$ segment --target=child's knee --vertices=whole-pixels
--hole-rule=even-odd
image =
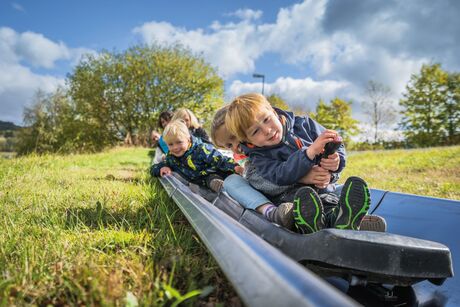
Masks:
[[[233,188],[241,183],[241,180],[245,180],[239,175],[235,174],[231,174],[225,178],[223,185],[224,189]]]

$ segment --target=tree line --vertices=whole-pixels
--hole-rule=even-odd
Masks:
[[[66,86],[48,95],[38,90],[31,106],[24,109],[24,128],[19,131],[16,146],[18,154],[54,152],[96,152],[123,142],[146,144],[152,130],[157,128],[157,119],[160,112],[184,107],[193,111],[205,124],[210,122],[215,110],[223,104],[224,83],[215,69],[200,56],[181,46],[140,45],[121,52],[104,51],[96,55],[86,55],[66,78]],[[402,119],[399,126],[406,138],[406,142],[416,146],[426,146],[459,144],[460,92],[460,74],[443,71],[440,64],[423,65],[419,74],[413,74],[400,103]],[[329,102],[319,101],[315,111],[308,114],[327,128],[338,130],[347,142],[358,132],[358,121],[351,117],[352,103],[336,97]],[[397,111],[392,105],[389,88],[371,80],[366,88],[367,98],[363,106],[369,124],[374,128],[373,143],[379,142],[379,130],[395,120]],[[285,109],[289,106],[280,96],[273,94],[267,98],[274,105]],[[295,108],[296,113],[305,112]]]

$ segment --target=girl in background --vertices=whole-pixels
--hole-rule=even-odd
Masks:
[[[202,142],[212,144],[206,131],[202,128],[193,112],[188,109],[184,108],[181,108],[176,111],[173,116],[172,120],[177,120],[179,119],[184,121],[190,132],[193,136],[199,138]]]

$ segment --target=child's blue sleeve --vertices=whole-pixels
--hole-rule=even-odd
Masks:
[[[158,177],[160,176],[160,171],[162,167],[167,166],[168,166],[166,162],[164,161],[161,162],[157,164],[155,164],[151,166],[150,171],[151,176]]]

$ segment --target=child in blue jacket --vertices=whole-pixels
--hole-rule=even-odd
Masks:
[[[152,176],[162,176],[170,174],[173,171],[178,173],[187,180],[196,184],[207,187],[217,193],[221,190],[224,178],[241,168],[230,158],[224,156],[210,144],[198,142],[196,138],[192,136],[184,122],[179,120],[169,122],[164,131],[163,136],[169,150],[165,160],[152,166],[150,171]]]
[[[334,188],[333,183],[337,181],[340,173],[345,166],[345,150],[342,144],[337,152],[327,157],[319,158],[326,143],[336,141],[339,137],[336,131],[326,129],[310,118],[295,116],[290,112],[286,112],[272,107],[262,94],[247,94],[237,97],[231,104],[227,113],[225,123],[230,132],[240,140],[242,150],[250,159],[258,174],[278,186],[291,186],[290,191],[286,191],[280,195],[271,195],[281,201],[287,201],[293,197],[295,224],[304,233],[311,233],[326,227],[357,230],[370,205],[370,194],[367,185],[361,178],[351,177],[346,181],[336,208],[328,212],[327,221],[324,215],[322,201],[332,196],[329,192]],[[328,171],[319,176],[312,182],[311,178],[312,170],[319,167]],[[265,191],[257,187],[262,192],[269,195],[273,189]]]

